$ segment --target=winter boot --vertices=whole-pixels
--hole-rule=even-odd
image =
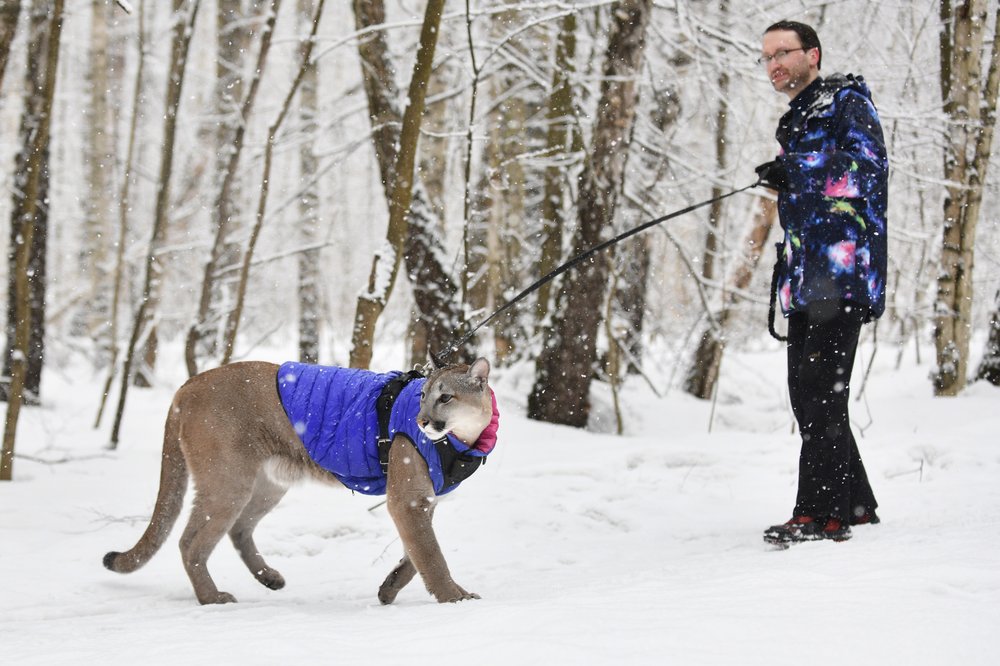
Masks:
[[[814,541],[827,539],[835,541],[845,541],[851,538],[851,531],[849,526],[842,524],[840,520],[835,518],[814,518],[810,516],[797,516],[783,524],[770,527],[764,533],[765,542],[776,545],[787,545],[807,541]]]

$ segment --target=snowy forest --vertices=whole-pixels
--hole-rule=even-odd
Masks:
[[[1000,385],[1000,177],[991,162],[1000,64],[997,0],[351,0],[1,0],[0,19],[0,200],[7,289],[3,396],[8,405],[0,476],[12,478],[18,413],[46,400],[42,370],[85,359],[93,374],[78,391],[94,393],[94,424],[114,447],[131,393],[158,384],[163,363],[182,358],[188,375],[280,346],[310,362],[382,369],[410,367],[453,347],[453,361],[485,355],[497,369],[525,366],[534,378],[523,396],[530,419],[586,428],[594,382],[616,389],[629,376],[712,400],[725,352],[774,346],[766,327],[770,269],[780,232],[772,193],[754,184],[754,166],[774,158],[774,128],[788,101],[773,90],[757,60],[763,28],[782,17],[812,23],[823,41],[823,74],[846,71],[865,76],[881,116],[890,162],[888,311],[862,334],[882,354],[934,359],[927,387],[943,400],[981,379]],[[629,238],[565,272],[465,339],[465,333],[567,259],[646,221],[710,199],[715,202]]]

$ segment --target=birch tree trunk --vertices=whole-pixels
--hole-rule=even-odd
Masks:
[[[216,345],[212,342],[218,330],[218,308],[222,287],[219,281],[219,272],[228,256],[232,260],[238,253],[230,241],[230,233],[237,215],[236,204],[238,167],[245,142],[248,121],[254,106],[269,52],[281,0],[271,0],[261,35],[261,44],[249,89],[237,109],[225,114],[227,120],[220,129],[220,161],[223,173],[212,211],[215,234],[209,258],[205,266],[196,320],[188,331],[185,347],[185,359],[190,377],[198,373],[198,356],[214,352]],[[221,80],[218,88],[243,87],[236,83],[242,76],[242,48],[225,48],[221,56],[226,59],[237,59],[223,65],[218,74]],[[226,34],[245,29],[230,14],[239,8],[220,4],[220,21],[230,21],[222,28]],[[220,40],[221,42],[232,41],[239,45],[241,40]],[[227,350],[226,355],[231,355],[231,350]],[[217,307],[213,313],[213,302]]]
[[[53,47],[47,36],[54,16],[58,15],[61,27],[62,3],[56,15],[53,0],[33,0],[29,10],[29,25],[28,54],[24,88],[27,92],[20,122],[19,137],[20,148],[15,158],[12,194],[11,232],[8,250],[8,290],[6,330],[7,343],[3,364],[3,377],[0,381],[0,400],[8,400],[11,394],[15,361],[23,365],[23,384],[18,391],[19,399],[31,404],[38,404],[44,357],[48,222],[49,160],[48,130],[51,123],[52,104],[47,87],[48,68],[47,64],[51,49],[55,48],[52,58],[58,57],[58,42]],[[23,345],[17,344],[20,326],[27,326],[27,342]],[[19,251],[26,247],[25,266],[18,264]],[[21,295],[19,282],[23,277],[27,295]],[[44,127],[45,142],[38,142],[37,137]],[[27,304],[27,311],[20,315],[18,308]]]
[[[241,110],[247,87],[247,66],[253,38],[258,28],[257,14],[263,4],[257,0],[243,0],[217,0],[215,15],[216,62],[212,117],[215,121],[206,125],[198,132],[205,144],[215,146],[214,155],[206,159],[214,164],[210,179],[212,192],[216,198],[224,187],[228,188],[228,200],[224,211],[220,211],[215,199],[210,214],[209,229],[214,232],[213,242],[205,268],[214,261],[215,265],[210,277],[203,273],[202,290],[209,289],[207,311],[203,314],[201,298],[185,343],[185,360],[189,374],[196,372],[198,361],[214,358],[218,352],[221,336],[221,323],[226,307],[231,306],[234,281],[225,269],[239,264],[241,247],[236,238],[244,224],[241,204],[242,178],[227,176],[234,149],[234,140],[243,121]],[[219,223],[220,212],[226,216],[224,225]],[[191,344],[192,335],[197,339]]]
[[[350,365],[354,367],[369,367],[375,326],[383,310],[393,286],[403,253],[421,320],[427,331],[428,345],[437,347],[447,341],[462,320],[455,300],[459,290],[442,263],[438,229],[422,186],[414,181],[413,168],[426,87],[430,74],[442,4],[441,0],[432,0],[428,4],[408,97],[409,103],[402,117],[402,131],[395,130],[400,124],[396,90],[384,34],[376,30],[359,41],[363,78],[373,130],[373,140],[384,190],[389,204],[390,219],[386,246],[374,258],[367,288],[359,297],[355,316]],[[381,0],[354,0],[353,6],[357,28],[361,30],[383,24],[385,14]]]
[[[718,107],[716,111],[715,158],[716,173],[721,174],[726,172],[728,159],[727,142],[729,79],[727,65],[723,64],[717,81]],[[715,279],[715,266],[719,245],[719,230],[722,220],[725,201],[716,201],[709,207],[708,226],[702,264],[702,276],[709,281]],[[724,25],[728,14],[728,0],[721,0],[720,5],[721,20]],[[723,193],[719,185],[715,184],[712,189],[711,198],[719,198]]]
[[[299,151],[300,172],[304,181],[313,182],[302,193],[299,200],[300,222],[299,233],[303,247],[312,248],[319,238],[319,198],[316,184],[311,180],[318,170],[318,160],[314,151],[318,130],[317,118],[318,108],[318,80],[316,63],[306,60],[304,75],[299,96],[299,113],[303,134],[306,138],[301,144]],[[298,292],[299,314],[298,319],[299,361],[309,363],[318,363],[320,352],[320,323],[322,319],[322,305],[320,289],[320,250],[308,249],[298,255]],[[298,0],[298,15],[300,25],[311,29],[315,0]],[[308,45],[303,44],[303,56]]]
[[[171,47],[171,59],[167,74],[167,91],[165,99],[164,129],[153,225],[154,230],[146,262],[146,279],[143,286],[141,305],[126,356],[124,376],[139,387],[151,387],[157,358],[159,337],[156,316],[159,306],[162,269],[157,255],[164,243],[170,214],[174,151],[177,121],[182,84],[187,68],[188,53],[201,0],[173,0],[172,11],[173,31]],[[200,180],[203,165],[198,165],[187,173],[181,192],[185,192]],[[125,401],[125,391],[121,392],[112,438],[112,447],[116,446],[121,414]],[[142,350],[137,354],[133,349],[140,344]]]
[[[0,458],[0,481],[12,481],[16,434],[26,380],[32,324],[32,283],[41,279],[30,272],[34,236],[45,230],[36,228],[36,216],[45,204],[42,184],[47,178],[47,157],[61,33],[64,7],[64,0],[35,0],[32,6],[30,48],[41,48],[30,55],[40,58],[29,64],[29,68],[38,68],[40,76],[32,82],[41,85],[29,88],[31,98],[38,97],[27,105],[23,117],[32,121],[26,132],[22,131],[24,157],[23,164],[26,171],[22,201],[14,203],[17,216],[12,223],[19,231],[12,244],[14,259],[13,265],[15,334],[10,347],[13,351],[5,426]]]
[[[260,193],[253,226],[242,259],[236,291],[235,303],[227,317],[223,337],[223,353],[221,364],[229,364],[235,351],[235,344],[242,316],[249,280],[250,268],[255,250],[265,219],[270,188],[270,177],[277,138],[285,120],[292,111],[292,103],[308,73],[315,64],[312,60],[312,53],[316,43],[316,35],[326,0],[319,0],[311,22],[311,32],[302,43],[300,50],[300,65],[275,120],[268,128],[260,186]]]
[[[111,448],[116,448],[119,441],[121,424],[138,346],[145,332],[146,344],[143,360],[149,370],[150,350],[155,354],[156,336],[153,314],[159,299],[162,269],[160,265],[158,254],[165,241],[169,219],[170,197],[176,130],[191,37],[194,31],[200,0],[173,0],[173,27],[170,63],[166,83],[163,140],[156,194],[152,235],[146,258],[144,282],[125,355],[119,399],[111,435]]]
[[[950,124],[944,158],[944,175],[948,184],[945,202],[941,260],[935,309],[935,342],[937,365],[933,375],[934,392],[939,396],[956,396],[967,384],[972,316],[975,235],[981,207],[983,185],[989,164],[996,118],[1000,49],[1000,8],[996,9],[992,46],[986,51],[989,72],[983,81],[983,42],[988,22],[987,0],[941,1],[941,85],[944,110]]]
[[[646,31],[651,11],[651,0],[622,0],[611,7],[612,21],[607,49],[590,161],[581,175],[578,208],[578,230],[574,237],[573,253],[581,252],[609,238],[619,193],[624,179],[624,169],[638,94],[638,82]],[[590,411],[589,392],[596,359],[596,339],[608,282],[607,255],[595,257],[571,272],[560,295],[551,331],[536,364],[535,382],[528,400],[528,418],[580,427],[586,427]]]
[[[689,368],[685,384],[685,391],[704,400],[710,397],[717,381],[724,345],[724,333],[721,329],[723,322],[717,318],[718,328],[709,325],[703,332]],[[729,78],[728,71],[724,68],[718,76],[718,107],[716,112],[715,161],[716,173],[725,173],[727,166],[727,150],[726,133],[728,122],[728,108]],[[724,209],[724,201],[715,201],[709,208],[708,225],[702,262],[702,276],[707,282],[716,279],[715,265],[719,246],[718,236]],[[728,0],[720,0],[720,12],[724,23],[728,14]],[[711,197],[715,199],[723,194],[717,183],[712,189]],[[721,314],[728,320],[729,309],[727,302]],[[759,256],[759,244],[757,254],[753,258],[753,266]],[[762,226],[755,224],[751,234]]]
[[[445,203],[451,141],[449,135],[453,130],[455,124],[449,116],[450,109],[448,92],[453,88],[452,74],[455,67],[449,60],[438,63],[429,80],[427,95],[429,99],[444,95],[442,99],[426,107],[423,123],[424,131],[419,145],[417,171],[419,175],[414,186],[414,200],[411,204],[411,219],[415,216],[413,210],[426,203],[426,213],[436,237],[444,235],[444,221],[447,211]],[[427,325],[420,313],[418,306],[414,303],[411,310],[407,335],[408,350],[407,365],[414,366],[426,362],[429,346]],[[449,36],[446,31],[444,38]]]
[[[99,427],[113,382],[120,355],[119,324],[122,296],[127,271],[125,250],[129,229],[129,216],[132,200],[132,185],[138,142],[137,138],[140,112],[144,99],[146,60],[146,0],[139,0],[136,35],[136,49],[137,65],[134,83],[126,152],[118,197],[118,225],[109,319],[110,358],[108,364],[108,371],[94,424],[95,429]]]
[[[404,258],[417,310],[417,321],[411,323],[411,330],[421,332],[425,340],[411,340],[411,364],[425,361],[431,348],[441,349],[462,321],[459,299],[459,288],[443,263],[444,252],[440,236],[441,223],[434,214],[422,182],[419,178],[414,184],[410,209],[408,230],[404,244]],[[376,29],[359,42],[358,46],[373,135],[373,143],[387,202],[391,201],[395,180],[397,156],[402,118],[398,102],[400,95],[394,81],[394,67],[389,58],[385,33]],[[383,0],[353,0],[356,27],[360,30],[375,28],[385,23]],[[467,344],[460,352],[470,357],[474,350]]]
[[[0,6],[0,92],[3,88],[3,81],[10,50],[10,47],[15,35],[21,8],[21,0],[5,0]]]
[[[89,111],[86,115],[87,131],[87,171],[88,181],[82,245],[79,257],[79,275],[86,276],[89,296],[84,300],[74,319],[74,333],[97,341],[99,350],[105,358],[111,346],[109,320],[110,315],[109,288],[111,264],[107,239],[112,237],[112,227],[116,210],[112,184],[115,162],[115,141],[114,118],[111,113],[112,76],[111,53],[108,30],[113,5],[105,0],[91,0],[91,25],[89,78],[87,87]]]

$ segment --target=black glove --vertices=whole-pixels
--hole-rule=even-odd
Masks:
[[[787,169],[781,160],[776,159],[769,162],[759,165],[755,169],[759,179],[757,183],[780,192],[787,191],[789,188],[788,173]]]

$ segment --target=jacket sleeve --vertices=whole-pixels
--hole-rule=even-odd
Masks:
[[[848,89],[838,94],[834,102],[832,122],[828,125],[830,134],[822,139],[823,150],[810,152],[791,152],[783,155],[789,174],[789,192],[796,194],[817,194],[830,197],[869,199],[884,183],[887,172],[887,159],[882,129],[876,110],[870,99],[854,90]]]

